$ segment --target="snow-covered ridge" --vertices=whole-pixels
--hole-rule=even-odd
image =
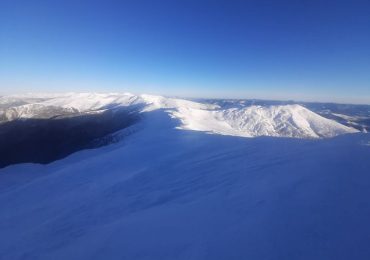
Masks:
[[[194,130],[204,131],[221,134],[247,137],[266,136],[305,138],[331,137],[342,134],[359,132],[358,130],[348,127],[329,119],[323,117],[299,105],[283,105],[279,106],[269,106],[265,107],[259,106],[250,106],[242,109],[234,108],[223,110],[205,110],[186,108],[181,108],[172,114],[180,119],[183,123],[182,128]]]
[[[73,114],[78,112],[78,110],[72,107],[65,108],[57,106],[49,105],[51,106],[36,103],[34,104],[29,104],[12,107],[4,110],[0,115],[3,121],[10,121],[19,118],[51,118],[60,115],[64,115]]]
[[[39,96],[35,94],[17,95],[5,97],[0,97],[0,119],[7,121],[13,120],[19,118],[51,118],[55,116],[77,113],[82,113],[110,109],[119,106],[129,106],[144,102],[139,97],[128,93],[119,94],[115,93],[65,93],[63,94],[42,94]],[[17,99],[21,105],[10,106],[13,104],[17,104]]]
[[[180,121],[178,128],[199,131],[205,131],[211,133],[246,137],[267,136],[305,138],[311,138],[332,137],[342,134],[359,132],[357,130],[321,116],[299,105],[255,106],[254,105],[242,108],[235,108],[223,109],[215,105],[180,99],[151,95],[135,95],[128,93],[67,93],[59,95],[41,96],[30,95],[18,97],[22,98],[22,102],[30,101],[31,103],[4,109],[0,114],[8,120],[23,118],[52,117],[54,111],[61,113],[85,112],[110,109],[116,107],[124,106],[143,105],[142,112],[148,112],[161,109],[171,117]],[[1,97],[0,103],[5,105],[7,97]],[[11,96],[8,100],[15,101],[17,97]]]

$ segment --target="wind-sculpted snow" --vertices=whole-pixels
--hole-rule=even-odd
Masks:
[[[368,134],[345,135],[327,139],[302,139],[263,137],[253,138],[219,135],[210,135],[203,132],[178,129],[178,118],[170,118],[162,108],[142,113],[145,118],[137,124],[138,131],[118,143],[96,149],[77,152],[66,158],[47,165],[25,164],[10,166],[0,170],[0,250],[2,259],[172,259],[226,259],[323,259],[327,260],[350,259],[370,260],[369,235],[370,205],[368,201],[370,194],[370,151]]]
[[[29,163],[12,165],[0,169],[0,259],[172,259],[208,259],[212,260],[245,259],[323,259],[327,260],[350,259],[370,260],[369,235],[370,205],[368,201],[370,194],[370,135],[362,133],[334,136],[357,131],[322,117],[298,105],[250,106],[224,109],[217,105],[149,95],[70,93],[39,98],[26,96],[20,101],[8,99],[3,108],[18,111],[10,122],[1,123],[0,137],[7,131],[11,137],[3,140],[0,160],[15,154],[18,160],[9,162],[25,162],[22,157],[30,154],[42,163],[47,158],[43,153],[59,160],[43,165]],[[69,152],[65,158],[65,145],[79,143],[81,148],[91,147],[89,142],[80,144],[88,134],[95,137],[113,131],[124,138],[99,148]],[[74,111],[86,121],[70,115],[53,119],[60,111]],[[54,154],[42,149],[46,146],[60,153]],[[124,125],[120,125],[134,115],[136,120]],[[129,116],[119,117],[126,108]],[[57,108],[54,112],[42,109]],[[334,137],[327,139],[315,137]]]

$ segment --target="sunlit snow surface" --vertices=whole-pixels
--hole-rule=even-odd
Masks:
[[[207,134],[218,132],[220,118],[230,120],[227,112],[215,106],[180,100],[137,96],[128,102],[138,102],[142,99],[149,104],[142,113],[143,120],[121,133],[126,136],[121,142],[96,149],[80,151],[66,158],[47,165],[26,164],[14,165],[0,170],[0,259],[6,259],[370,259],[370,202],[370,145],[370,134],[358,133],[342,135],[331,138],[279,138],[268,136],[248,138],[232,135]],[[327,121],[298,106],[277,108],[273,111],[258,108],[256,113],[267,118],[266,125],[276,127],[273,114],[283,118],[293,111],[295,116],[290,123],[299,129],[319,131],[314,124],[319,117],[320,131],[346,129],[332,121]],[[214,118],[202,115],[218,127],[203,129],[191,129],[189,120],[196,118],[196,124],[205,125],[202,118],[188,116],[195,111],[214,114]],[[236,120],[236,129],[245,127],[250,132],[249,126],[240,126]],[[250,112],[239,110],[241,118]]]

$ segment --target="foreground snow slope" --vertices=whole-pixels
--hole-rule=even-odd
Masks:
[[[59,95],[45,96],[26,96],[2,98],[0,104],[5,104],[11,102],[26,102],[30,99],[30,103],[7,108],[0,113],[0,122],[2,113],[5,121],[20,118],[50,118],[57,115],[65,115],[75,113],[83,113],[101,111],[114,108],[141,105],[143,112],[164,109],[171,116],[180,120],[178,127],[184,129],[204,131],[211,133],[246,137],[265,136],[304,138],[332,137],[342,134],[359,132],[357,130],[325,118],[299,105],[253,106],[223,109],[216,105],[150,95],[134,95],[127,93],[68,93]]]
[[[1,259],[218,259],[370,259],[369,236],[370,198],[370,138],[368,134],[343,135],[335,138],[320,140],[265,137],[251,138],[206,134],[202,132],[174,129],[179,125],[178,118],[169,119],[165,108],[144,113],[145,120],[135,127],[136,132],[119,143],[94,150],[82,151],[62,160],[46,165],[27,164],[11,166],[0,170],[0,249]]]

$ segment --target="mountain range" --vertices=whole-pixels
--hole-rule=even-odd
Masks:
[[[67,93],[8,96],[0,98],[0,203],[2,210],[0,216],[0,250],[2,259],[275,259],[369,259],[370,207],[368,200],[370,193],[370,136],[367,132],[368,106],[361,106],[249,100],[189,100],[150,95],[135,95],[127,93]]]

